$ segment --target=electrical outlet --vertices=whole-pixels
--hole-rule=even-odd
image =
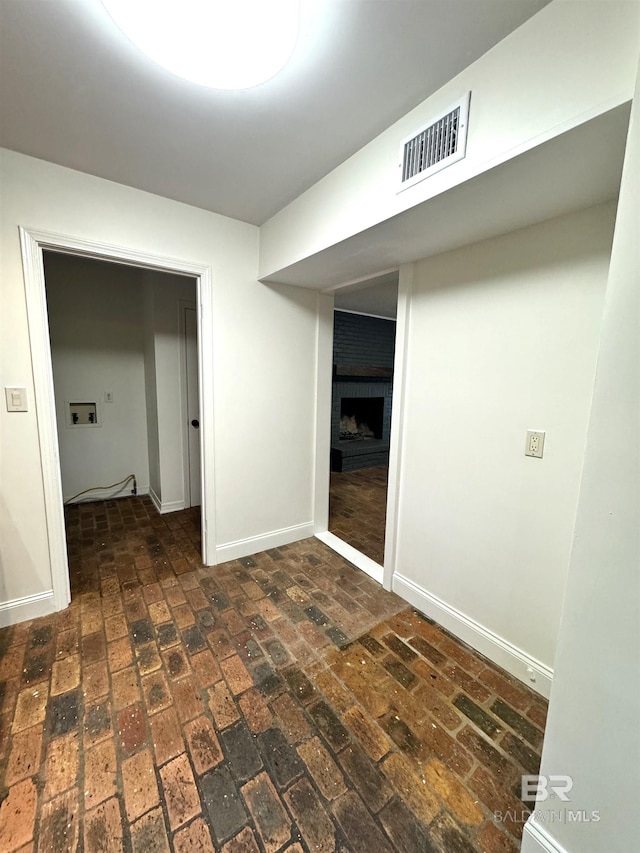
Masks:
[[[112,403],[113,401],[113,392],[111,391],[105,391],[104,394],[104,402],[107,403]]]
[[[531,431],[530,429],[527,433],[525,455],[530,457],[541,458],[543,457],[543,452],[545,436],[545,431]]]

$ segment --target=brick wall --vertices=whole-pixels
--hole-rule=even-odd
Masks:
[[[393,367],[395,343],[395,321],[336,311],[334,311],[334,364],[348,364],[362,366]]]

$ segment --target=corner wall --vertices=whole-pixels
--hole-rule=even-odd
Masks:
[[[559,635],[556,667],[543,748],[541,774],[567,774],[573,782],[568,803],[553,800],[539,801],[524,830],[522,853],[628,853],[639,848],[637,794],[640,787],[640,464],[638,438],[640,434],[640,257],[637,246],[640,229],[640,69],[632,113],[606,295],[600,348],[568,579]],[[562,812],[565,820],[543,821],[547,811]]]
[[[416,263],[410,303],[394,590],[522,680],[530,680],[527,667],[533,668],[534,688],[548,695],[571,542],[597,353],[615,210],[609,203]],[[524,457],[526,429],[546,430],[544,459]]]

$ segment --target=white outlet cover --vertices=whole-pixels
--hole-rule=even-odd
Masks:
[[[539,458],[543,458],[543,453],[545,437],[545,431],[540,431],[528,430],[526,438],[525,455],[530,457]]]

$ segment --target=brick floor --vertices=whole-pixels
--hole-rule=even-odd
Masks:
[[[517,850],[528,808],[519,799],[520,775],[537,771],[547,703],[313,539],[207,569],[200,564],[198,511],[158,516],[147,497],[70,507],[67,516],[73,604],[64,612],[0,631],[0,851],[72,851],[120,853],[127,851],[290,851],[411,851],[508,853]],[[507,813],[505,821],[493,819],[497,810]]]
[[[346,473],[332,472],[330,482],[329,519],[329,531],[381,565],[384,559],[384,545],[386,514],[388,467],[379,466]]]

